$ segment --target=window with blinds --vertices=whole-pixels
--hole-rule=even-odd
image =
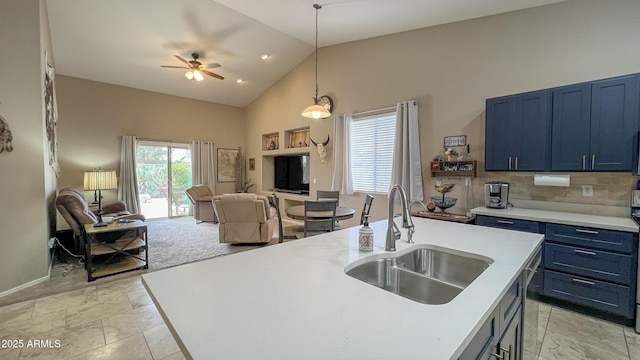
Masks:
[[[350,141],[352,176],[353,190],[360,192],[387,193],[389,191],[392,167],[392,161],[395,130],[396,112],[390,112],[356,119],[352,119],[350,132],[351,136]]]

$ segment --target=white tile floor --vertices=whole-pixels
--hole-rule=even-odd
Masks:
[[[0,340],[3,346],[0,350],[0,360],[43,359],[135,359],[174,360],[185,359],[143,286],[139,275],[120,280],[88,286],[84,288],[0,307]],[[621,359],[640,360],[640,336],[630,328],[582,315],[538,302],[538,332],[541,343],[539,354],[525,353],[525,359],[552,360],[616,360]],[[8,341],[16,343],[17,348],[7,348]]]

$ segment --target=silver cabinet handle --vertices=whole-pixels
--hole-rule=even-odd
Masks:
[[[515,157],[515,170],[518,170],[518,157]]]
[[[582,279],[573,278],[572,280],[575,282],[587,285],[595,285],[595,283],[590,281],[580,280]]]
[[[576,229],[576,232],[581,233],[596,235],[598,234],[598,231],[592,230],[580,229]]]
[[[497,223],[504,224],[513,225],[513,222],[512,221],[502,220],[497,220]]]
[[[588,255],[594,255],[594,256],[598,254],[595,252],[582,250],[576,249],[574,249],[574,252],[577,253]]]
[[[592,169],[595,169],[595,161],[596,155],[594,154],[592,154]]]
[[[509,345],[508,349],[504,348],[505,347],[500,346],[500,348],[504,354],[505,351],[508,355],[508,360],[511,360],[512,349],[512,345]],[[503,356],[504,358],[504,355]]]
[[[510,171],[512,167],[512,157],[509,157],[509,163],[508,167]]]
[[[582,160],[582,169],[585,170],[586,168],[586,155],[583,155]]]

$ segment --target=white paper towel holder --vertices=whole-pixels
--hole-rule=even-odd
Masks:
[[[566,187],[570,187],[570,175],[562,175],[538,174],[534,174],[534,185],[541,186],[549,186]]]

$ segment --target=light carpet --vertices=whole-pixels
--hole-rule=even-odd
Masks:
[[[219,243],[218,224],[206,222],[196,224],[192,217],[152,220],[147,221],[148,231],[149,261],[149,271],[154,271],[179,265],[203,260],[253,249],[264,246],[265,245],[235,245],[224,243]]]

